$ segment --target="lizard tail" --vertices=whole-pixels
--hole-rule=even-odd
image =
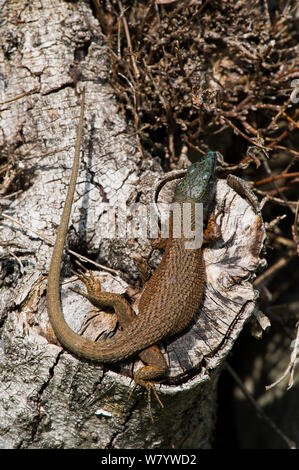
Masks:
[[[121,333],[113,340],[108,340],[103,344],[96,343],[83,337],[76,333],[69,327],[64,318],[61,306],[60,295],[60,267],[70,216],[79,166],[79,160],[85,101],[85,88],[82,92],[80,118],[78,128],[74,160],[71,177],[68,189],[60,224],[58,229],[50,266],[48,277],[47,292],[47,308],[50,321],[55,334],[60,343],[68,350],[76,355],[84,358],[101,362],[116,362],[132,355],[137,351],[144,348],[144,341],[141,345],[133,344],[129,347],[127,340]],[[116,345],[118,346],[117,352],[113,351]]]

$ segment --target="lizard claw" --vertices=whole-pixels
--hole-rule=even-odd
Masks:
[[[79,271],[77,274],[78,277],[85,286],[89,294],[97,294],[101,292],[101,287],[99,279],[95,278],[92,272],[93,271],[88,271],[88,274],[84,273],[83,271]]]
[[[148,409],[150,416],[152,422],[154,422],[152,413],[151,404],[151,393],[152,391],[154,395],[161,408],[165,408],[161,400],[160,399],[155,387],[155,385],[153,382],[142,380],[139,379],[138,382],[135,381],[134,385],[129,393],[128,398],[128,400],[130,400],[137,386],[138,385],[139,385],[143,387],[147,390],[147,395]]]

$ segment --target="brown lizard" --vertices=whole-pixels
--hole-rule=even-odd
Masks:
[[[203,293],[204,283],[204,264],[201,248],[185,249],[185,237],[173,238],[171,230],[169,239],[162,240],[160,246],[164,245],[165,249],[161,262],[145,285],[139,303],[139,312],[138,317],[125,298],[120,294],[101,292],[99,283],[91,277],[81,277],[87,288],[87,294],[79,292],[87,297],[91,303],[99,307],[113,306],[121,329],[111,338],[94,342],[75,333],[67,324],[62,313],[60,298],[60,267],[75,188],[78,169],[84,107],[85,91],[82,92],[81,111],[72,174],[52,256],[48,278],[47,297],[47,304],[50,321],[56,336],[62,345],[77,356],[102,363],[114,363],[138,354],[140,358],[146,365],[140,368],[134,375],[135,383],[143,385],[149,390],[153,387],[152,382],[166,376],[167,364],[162,353],[156,344],[183,331],[192,321],[199,308]],[[204,208],[204,220],[207,221],[213,198],[215,177],[216,156],[214,152],[208,152],[201,161],[194,164],[188,169],[186,175],[179,184],[175,192],[174,201],[179,203],[181,208],[183,202],[202,203]],[[204,240],[218,238],[211,234],[211,225],[209,225],[204,235]]]

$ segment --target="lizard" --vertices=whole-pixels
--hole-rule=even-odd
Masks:
[[[161,239],[160,247],[164,246],[164,253],[160,263],[145,284],[139,302],[139,312],[137,316],[128,301],[120,294],[101,291],[100,283],[92,277],[79,276],[86,286],[87,293],[77,291],[98,307],[110,306],[114,308],[120,328],[112,338],[102,339],[96,342],[81,336],[72,330],[66,322],[63,315],[60,298],[60,268],[74,194],[78,170],[85,98],[85,89],[82,94],[80,117],[72,173],[51,259],[47,287],[47,306],[50,323],[59,342],[69,351],[79,357],[101,363],[114,363],[138,355],[145,365],[134,373],[135,386],[139,384],[145,387],[150,395],[150,389],[154,389],[153,383],[166,376],[168,367],[165,359],[157,344],[182,332],[193,320],[198,311],[203,296],[205,271],[202,248],[185,249],[185,237],[174,238],[170,229],[169,239]],[[185,175],[176,188],[173,200],[181,205],[185,202],[202,203],[204,219],[207,227],[203,237],[204,242],[219,238],[211,224],[207,222],[213,203],[215,182],[216,152],[207,152],[202,159],[189,167]]]

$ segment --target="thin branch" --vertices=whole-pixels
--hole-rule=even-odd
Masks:
[[[26,226],[16,219],[13,218],[3,213],[0,216],[20,226],[25,232],[28,231],[32,232],[35,235],[40,239],[54,247],[54,243],[52,240],[38,232]],[[72,250],[68,249],[68,252],[80,260],[84,262],[90,263],[97,267],[97,268],[102,269],[110,273],[115,275],[119,275],[119,271],[109,268],[94,261],[82,255],[77,253]]]
[[[294,258],[295,252],[294,252],[285,257],[282,257],[268,269],[265,272],[255,279],[253,283],[254,287],[261,286],[259,285],[263,284],[275,275],[282,269]]]
[[[293,386],[294,382],[294,373],[296,365],[298,362],[299,340],[299,322],[296,323],[296,328],[297,330],[295,339],[291,342],[292,354],[291,352],[290,360],[287,367],[281,376],[281,377],[271,384],[265,387],[267,391],[268,390],[274,387],[279,383],[289,374],[289,379],[287,387],[287,391],[288,390]]]
[[[267,148],[255,140],[250,138],[250,137],[245,134],[232,123],[228,118],[223,115],[222,116],[222,117],[236,133],[240,135],[248,141],[253,145],[262,149],[263,150],[267,150]]]
[[[256,193],[261,195],[268,199],[268,200],[278,204],[290,207],[290,208],[297,207],[298,202],[296,201],[287,201],[276,197],[270,196],[267,192],[254,188],[254,190]]]
[[[291,178],[299,177],[299,172],[295,172],[293,173],[285,173],[277,175],[274,175],[270,177],[257,181],[254,182],[253,185],[256,186],[268,183],[269,182],[280,179]]]
[[[246,388],[241,380],[237,374],[230,365],[226,361],[225,367],[242,391],[249,402],[253,407],[259,417],[263,419],[269,426],[283,441],[289,449],[296,449],[296,443],[283,433],[271,419],[263,410],[250,393]]]

